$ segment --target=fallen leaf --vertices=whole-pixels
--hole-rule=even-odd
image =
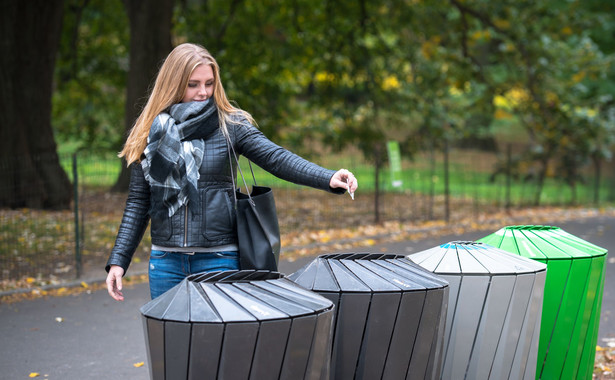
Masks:
[[[30,378],[32,378],[40,376],[40,374],[35,372],[31,372],[29,375]]]
[[[134,363],[133,366],[137,368],[144,366],[144,362],[137,362],[139,363]]]
[[[60,323],[64,321],[65,320],[61,317],[56,317],[55,320]]]
[[[83,288],[87,288],[89,287],[87,283],[83,281],[82,280],[81,285]]]

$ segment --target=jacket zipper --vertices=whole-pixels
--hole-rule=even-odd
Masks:
[[[186,247],[187,245],[188,224],[188,212],[187,205],[184,205],[184,211],[185,215],[184,220],[184,238],[183,247]]]

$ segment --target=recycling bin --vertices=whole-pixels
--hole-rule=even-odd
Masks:
[[[150,378],[171,380],[182,379],[289,379],[327,379],[329,373],[332,321],[334,313],[332,302],[291,282],[278,272],[245,270],[203,273],[190,276],[173,288],[143,306],[141,310],[145,331],[147,354],[150,366]]]
[[[410,262],[402,255],[386,254],[351,253],[322,255],[309,264],[289,276],[291,280],[331,300],[336,306],[331,365],[331,378],[336,379],[436,379],[440,375],[444,325],[448,300],[448,284],[440,278]]]
[[[535,373],[544,285],[547,265],[515,255],[485,244],[468,241],[453,241],[418,253],[409,255],[408,259],[449,281],[450,289],[444,344],[442,379],[533,379]]]
[[[568,233],[558,227],[550,226],[521,225],[505,227],[479,240],[518,255],[529,258],[547,265],[547,272],[536,377],[538,379],[592,379],[593,372],[605,276],[605,266],[607,255],[607,250]]]

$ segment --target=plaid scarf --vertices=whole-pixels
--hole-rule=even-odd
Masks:
[[[167,214],[170,218],[183,204],[191,208],[198,205],[197,183],[200,176],[199,171],[204,155],[204,139],[211,135],[219,126],[217,108],[213,99],[201,102],[178,103],[170,107],[168,113],[163,112],[157,116],[152,124],[148,138],[148,143],[144,151],[145,158],[141,163],[146,179],[150,185],[152,196],[152,203],[150,213],[160,216]]]

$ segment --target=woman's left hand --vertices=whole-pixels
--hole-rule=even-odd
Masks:
[[[352,173],[348,170],[344,169],[340,169],[331,177],[330,184],[330,188],[343,188],[347,190],[350,194],[354,194],[354,193],[358,187],[358,183],[356,179]]]

